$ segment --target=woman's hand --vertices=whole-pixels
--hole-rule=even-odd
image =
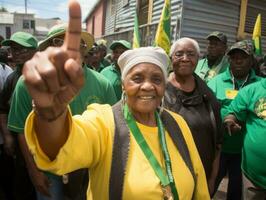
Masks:
[[[59,48],[53,47],[48,47],[45,51],[36,53],[32,59],[26,62],[23,68],[23,76],[29,92],[33,100],[34,100],[35,108],[39,115],[46,119],[53,119],[65,110],[67,105],[74,97],[78,93],[84,82],[83,71],[81,66],[79,49],[81,36],[81,14],[80,5],[74,0],[70,0],[69,5],[69,19],[68,28],[66,32],[63,46]]]

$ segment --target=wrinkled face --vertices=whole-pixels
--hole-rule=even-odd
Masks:
[[[128,73],[125,78],[123,82],[123,87],[127,97],[127,103],[133,113],[141,113],[145,114],[149,113],[153,113],[160,104],[165,90],[165,82],[163,73],[159,67],[154,64],[148,63],[140,63],[133,67]]]
[[[246,77],[248,74],[251,68],[252,64],[252,57],[244,52],[245,51],[239,50],[234,50],[229,56],[230,68],[234,76],[238,78]]]
[[[174,72],[176,76],[182,76],[180,77],[190,76],[192,75],[197,64],[199,56],[196,49],[191,41],[181,41],[176,47],[172,55],[172,59],[171,57]]]
[[[24,63],[32,58],[36,51],[35,49],[29,48],[24,47],[16,43],[12,43],[10,46],[10,49],[12,57],[12,61],[16,64],[21,65],[19,64],[24,64]]]
[[[224,54],[226,50],[226,45],[217,38],[215,37],[210,37],[208,40],[207,51],[207,55],[209,59],[216,59],[224,55]]]
[[[114,48],[113,53],[113,58],[112,58],[114,63],[117,63],[117,61],[121,54],[125,52],[127,49],[126,47],[125,49],[125,47],[121,45],[118,45]]]

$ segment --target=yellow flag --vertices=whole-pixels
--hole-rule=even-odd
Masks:
[[[140,36],[139,29],[138,20],[137,11],[135,10],[134,25],[133,39],[133,43],[132,45],[133,49],[135,48],[139,48],[140,46]]]
[[[170,0],[165,0],[163,10],[161,15],[159,24],[158,25],[156,34],[155,39],[154,45],[162,48],[167,52],[165,53],[169,54],[171,43],[170,35],[171,31],[171,11]]]
[[[255,25],[253,30],[253,34],[252,38],[254,42],[255,48],[255,54],[258,55],[262,55],[261,39],[261,14],[258,14]]]

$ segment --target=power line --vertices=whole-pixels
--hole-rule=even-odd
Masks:
[[[25,12],[27,15],[27,0],[25,0]]]
[[[57,12],[61,13],[65,13],[67,11],[67,7],[66,10],[50,9],[46,9],[42,6],[37,6],[33,5],[35,6],[29,6],[31,5],[29,1],[28,4],[27,9],[34,9],[38,10],[45,11],[52,13],[59,13]],[[10,2],[12,3],[9,2],[7,3],[5,3],[5,5],[18,6],[24,7],[24,4],[23,3],[19,4],[21,3]]]
[[[45,9],[42,7],[33,7],[30,9],[35,9],[44,10],[45,11],[59,13],[57,12],[64,13],[66,12],[64,11],[62,11],[54,9]],[[9,3],[5,5],[17,6],[21,6],[22,8],[23,4]],[[30,8],[29,5],[28,8]]]
[[[31,1],[27,0],[28,4],[28,9],[30,6],[30,5],[36,8],[42,9],[44,7],[38,7],[38,5],[46,5],[48,4],[47,1],[38,1],[38,3],[34,3]],[[6,2],[3,0],[0,1],[4,4],[11,5],[13,5],[24,6],[24,2],[22,1],[12,1]],[[82,4],[82,7],[86,9],[88,9],[91,7],[87,6],[85,5],[87,4]],[[58,3],[57,5],[59,5]]]
[[[62,10],[56,8],[57,5],[49,7],[48,9],[47,5],[47,1],[46,3],[44,3],[45,1],[46,0],[42,1],[39,0],[37,4],[35,0],[8,0],[7,2],[4,0],[0,0],[1,3],[4,4],[3,7],[7,7],[7,10],[11,10],[14,12],[24,12],[22,11],[23,7],[25,9],[25,13],[29,12],[29,10],[33,10],[31,12],[33,15],[34,13],[38,15],[39,16],[43,16],[43,14],[45,14],[45,18],[51,18],[56,17],[65,18],[67,15],[67,8]],[[82,6],[83,7],[83,13],[85,14],[92,8],[90,8],[87,6],[83,6],[84,5],[88,4],[87,3],[83,3]],[[19,8],[17,9],[13,9],[17,7]]]

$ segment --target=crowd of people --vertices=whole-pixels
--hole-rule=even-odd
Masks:
[[[263,164],[266,160],[266,97],[266,56],[258,58],[254,53],[254,46],[252,40],[241,40],[228,47],[226,33],[215,31],[206,36],[207,48],[206,54],[202,59],[198,42],[192,38],[184,37],[173,42],[168,56],[161,47],[143,47],[132,49],[130,41],[122,40],[111,41],[109,55],[106,41],[102,39],[95,41],[92,35],[81,29],[81,16],[79,4],[75,1],[70,1],[69,8],[70,16],[68,25],[62,24],[52,27],[44,40],[38,42],[33,35],[23,32],[15,32],[10,38],[2,41],[0,51],[0,199],[9,200],[45,200],[126,199],[209,200],[215,195],[223,178],[227,177],[228,181],[226,200],[259,200],[266,199],[266,171]]]

